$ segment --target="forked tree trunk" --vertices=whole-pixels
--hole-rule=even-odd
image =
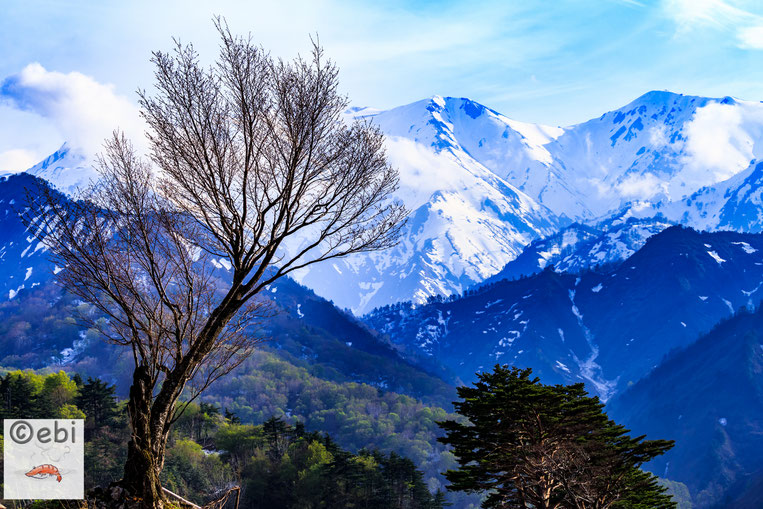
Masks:
[[[164,466],[165,450],[170,427],[169,423],[174,413],[177,401],[184,388],[187,379],[184,374],[189,370],[188,365],[200,365],[203,358],[209,352],[209,348],[198,350],[193,357],[178,365],[176,370],[165,374],[158,393],[154,396],[154,383],[146,366],[140,365],[135,368],[129,396],[128,409],[131,432],[131,439],[128,445],[128,456],[125,464],[124,475],[120,485],[132,495],[140,498],[142,509],[164,509],[164,498],[159,477]],[[213,326],[204,331],[207,337],[217,337],[237,308],[226,307],[220,313],[226,313],[225,318],[215,321]]]
[[[164,508],[161,484],[159,478],[164,462],[165,438],[164,433],[155,427],[156,416],[152,415],[152,394],[153,386],[146,367],[140,366],[135,369],[128,404],[128,408],[131,431],[131,439],[128,445],[128,454],[124,470],[124,477],[120,484],[130,495],[140,498],[142,507],[146,509],[160,509]]]

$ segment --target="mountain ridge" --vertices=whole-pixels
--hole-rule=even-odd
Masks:
[[[763,280],[763,235],[731,232],[700,232],[681,226],[672,226],[649,238],[641,248],[625,260],[598,271],[594,268],[575,274],[553,271],[550,265],[538,273],[513,280],[503,280],[471,290],[458,297],[432,299],[426,304],[400,303],[375,310],[363,318],[370,326],[386,335],[403,350],[435,358],[464,380],[472,380],[474,372],[483,370],[498,362],[532,367],[546,383],[570,383],[584,380],[604,401],[647,374],[670,350],[687,345],[739,308],[757,306],[763,298],[759,282]]]
[[[731,98],[707,98],[653,90],[623,106],[588,121],[565,127],[551,127],[517,121],[467,98],[436,96],[387,110],[351,108],[345,116],[375,123],[387,135],[386,148],[390,162],[400,170],[401,185],[395,196],[411,211],[398,247],[390,251],[353,256],[325,266],[315,266],[295,274],[296,279],[342,307],[361,315],[376,307],[410,299],[422,304],[432,296],[457,294],[496,275],[534,242],[557,234],[573,222],[592,227],[632,216],[652,225],[646,229],[657,232],[664,222],[685,224],[702,230],[729,229],[754,232],[763,230],[763,216],[758,211],[763,200],[763,167],[757,162],[763,153],[763,104]],[[88,176],[84,161],[53,157],[29,170],[70,195]],[[75,155],[64,147],[55,154]],[[630,254],[643,238],[625,250]]]

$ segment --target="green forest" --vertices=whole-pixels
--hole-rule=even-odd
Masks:
[[[457,415],[424,406],[407,397],[378,391],[362,384],[339,384],[313,379],[302,370],[262,353],[256,370],[227,382],[241,387],[241,398],[222,398],[219,403],[191,402],[183,406],[170,437],[162,477],[164,487],[200,505],[217,499],[233,487],[240,486],[241,508],[441,508],[453,504],[463,507],[504,507],[507,501],[520,506],[571,508],[604,507],[631,509],[686,507],[683,485],[667,484],[638,467],[673,446],[670,441],[628,437],[627,430],[608,419],[599,400],[588,396],[581,385],[547,387],[531,376],[531,371],[497,366],[492,373],[481,374],[475,386],[458,388]],[[125,402],[116,397],[116,387],[98,379],[59,372],[3,370],[0,379],[0,418],[85,418],[86,491],[106,487],[122,477],[129,433]],[[253,405],[247,404],[247,390],[271,396]],[[423,463],[436,472],[429,479],[419,466]],[[223,384],[213,392],[232,393]],[[294,385],[288,389],[282,385],[287,378]],[[336,429],[336,434],[314,430]],[[286,412],[307,417],[298,420]],[[39,508],[52,507],[40,501]]]
[[[442,491],[430,492],[422,473],[411,460],[392,452],[387,454],[367,449],[352,453],[342,448],[327,434],[307,431],[302,421],[293,425],[273,416],[260,425],[243,424],[235,412],[205,403],[190,403],[177,422],[169,443],[162,482],[166,488],[199,504],[207,502],[236,484],[242,487],[241,507],[258,508],[319,508],[323,507],[404,508],[434,509],[443,507],[445,497]],[[29,371],[8,371],[0,379],[0,418],[85,418],[86,443],[85,447],[86,489],[105,486],[121,477],[126,451],[124,445],[129,439],[125,406],[115,398],[115,388],[97,379],[82,380],[78,375],[70,376],[63,372],[40,374]]]

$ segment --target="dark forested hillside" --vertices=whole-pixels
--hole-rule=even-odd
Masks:
[[[292,281],[286,280],[270,288],[269,297],[276,303],[278,311],[268,323],[265,331],[268,338],[259,351],[231,374],[214,384],[205,394],[203,401],[224,407],[236,413],[244,423],[259,424],[273,416],[303,421],[308,430],[330,432],[342,446],[355,450],[374,447],[412,457],[423,470],[430,486],[442,486],[441,473],[453,460],[435,440],[439,432],[435,421],[445,418],[455,395],[454,387],[410,364],[356,320]],[[75,320],[79,313],[91,312],[89,305],[75,301],[53,283],[49,282],[28,290],[23,290],[13,299],[0,305],[0,365],[9,368],[61,369],[103,379],[116,384],[117,393],[124,396],[129,388],[132,360],[126,352],[103,342],[95,332],[82,329]]]
[[[763,309],[752,312],[744,311],[720,324],[689,347],[672,355],[648,376],[611,401],[608,406],[613,417],[625,422],[637,433],[645,433],[675,440],[675,448],[651,463],[650,468],[656,473],[685,483],[691,489],[697,507],[763,507],[763,491],[761,487],[763,468],[760,459],[763,455]]]
[[[513,281],[502,281],[471,291],[454,299],[434,299],[426,305],[399,304],[378,309],[364,317],[368,324],[386,335],[404,350],[436,359],[466,381],[475,373],[497,362],[530,367],[547,383],[586,381],[591,389],[606,399],[648,374],[672,349],[684,347],[741,307],[757,306],[763,295],[759,282],[763,280],[763,235],[727,232],[703,233],[677,225],[655,235],[640,250],[618,265],[576,274],[558,273],[550,266],[538,274]]]

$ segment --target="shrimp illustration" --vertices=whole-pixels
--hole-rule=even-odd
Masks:
[[[44,479],[50,477],[56,477],[57,482],[61,482],[62,477],[57,467],[53,465],[49,464],[44,464],[32,468],[30,471],[25,474],[26,476],[37,479]]]

